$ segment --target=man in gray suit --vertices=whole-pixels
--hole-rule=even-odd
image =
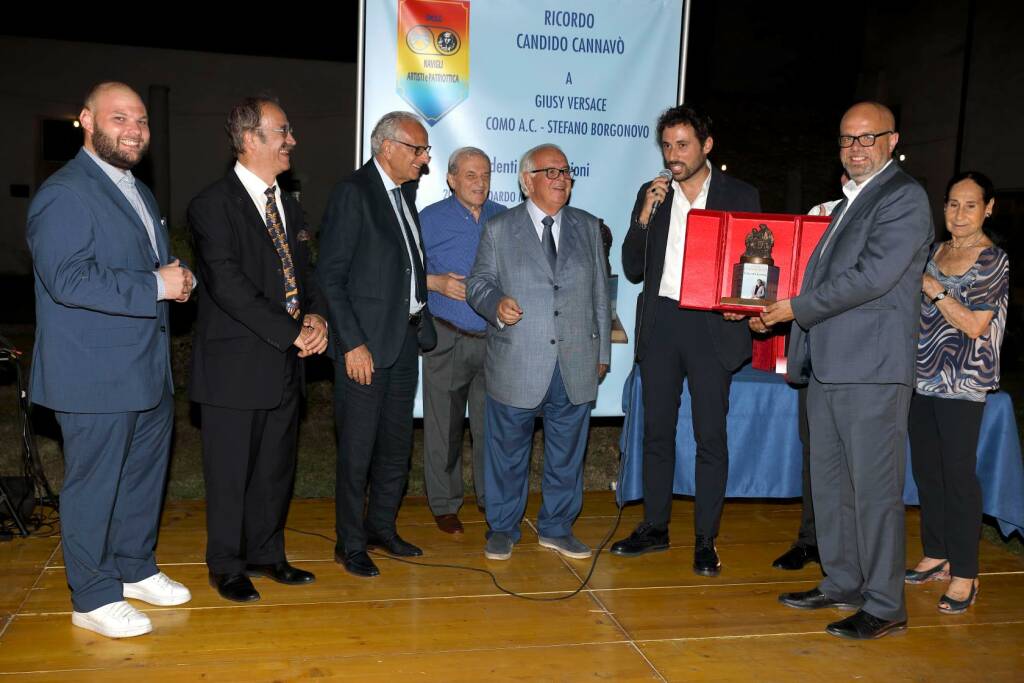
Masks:
[[[544,144],[529,150],[520,161],[520,185],[528,200],[490,220],[485,225],[473,268],[467,282],[467,301],[489,324],[485,362],[486,404],[486,512],[489,528],[484,556],[496,560],[507,560],[520,536],[519,524],[527,501],[533,428],[537,415],[544,417],[545,445],[542,506],[537,519],[540,545],[575,559],[590,557],[591,549],[573,536],[571,528],[582,504],[582,466],[592,405],[610,360],[610,310],[599,222],[593,215],[568,206],[573,174],[563,151],[553,144]]]
[[[832,212],[832,222],[810,258],[799,296],[770,305],[750,326],[756,331],[794,319],[789,348],[789,379],[809,384],[807,402],[811,444],[811,483],[821,565],[827,575],[814,590],[780,594],[781,603],[801,610],[831,607],[858,609],[854,615],[828,625],[828,634],[855,639],[877,638],[907,627],[903,587],[905,534],[903,496],[908,413],[913,384],[920,309],[920,282],[933,232],[926,191],[890,159],[898,140],[893,113],[880,103],[864,102],[851,107],[842,118],[839,133],[840,159],[851,180],[844,187],[845,198]]]

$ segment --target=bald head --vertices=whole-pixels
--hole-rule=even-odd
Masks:
[[[862,183],[878,172],[888,163],[900,137],[895,130],[895,120],[892,111],[884,105],[876,102],[862,102],[852,106],[844,115],[839,126],[840,146],[840,159],[849,177],[858,184]],[[843,138],[852,143],[849,147],[843,147]],[[870,140],[872,144],[865,144],[865,139]]]
[[[84,147],[115,167],[127,170],[135,166],[140,160],[148,147],[150,136],[147,111],[139,95],[131,87],[119,82],[103,82],[93,87],[87,95],[79,117],[84,133]]]

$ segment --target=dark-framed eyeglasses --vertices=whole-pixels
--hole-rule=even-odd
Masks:
[[[268,132],[279,133],[284,137],[288,137],[290,135],[294,135],[295,129],[289,124],[282,126],[283,127],[267,129]]]
[[[852,146],[855,140],[863,147],[873,147],[878,137],[895,133],[894,129],[881,132],[861,134],[857,136],[843,135],[838,135],[838,143],[840,148],[848,148]]]
[[[414,145],[394,138],[386,138],[392,142],[396,142],[410,148],[414,151],[414,156],[420,156],[425,153],[429,154],[429,153],[432,148],[433,147],[429,145],[423,146]]]
[[[555,180],[564,175],[568,180],[572,181],[574,177],[572,169],[568,167],[563,168],[547,167],[546,168],[536,169],[529,172],[532,173],[538,173],[542,172],[545,173],[545,177],[550,180]]]

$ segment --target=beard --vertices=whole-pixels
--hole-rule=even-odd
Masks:
[[[98,157],[110,164],[123,170],[128,170],[137,165],[148,148],[148,141],[144,142],[134,151],[122,149],[118,145],[118,140],[106,134],[100,127],[96,124],[92,137],[93,146]]]

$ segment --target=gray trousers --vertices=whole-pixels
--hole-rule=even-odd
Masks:
[[[485,384],[484,365],[486,340],[460,334],[441,324],[437,324],[437,346],[423,355],[424,458],[424,480],[429,505],[434,515],[456,514],[463,503],[462,451],[465,413],[468,400],[473,459],[473,476],[478,505],[484,506],[485,398]]]
[[[811,485],[821,565],[826,575],[818,588],[828,597],[846,602],[863,603],[863,609],[873,616],[888,620],[906,619],[904,592],[905,552],[905,527],[902,495],[905,475],[908,414],[912,388],[897,384],[822,384],[812,377],[808,388],[807,405],[811,444]]]

